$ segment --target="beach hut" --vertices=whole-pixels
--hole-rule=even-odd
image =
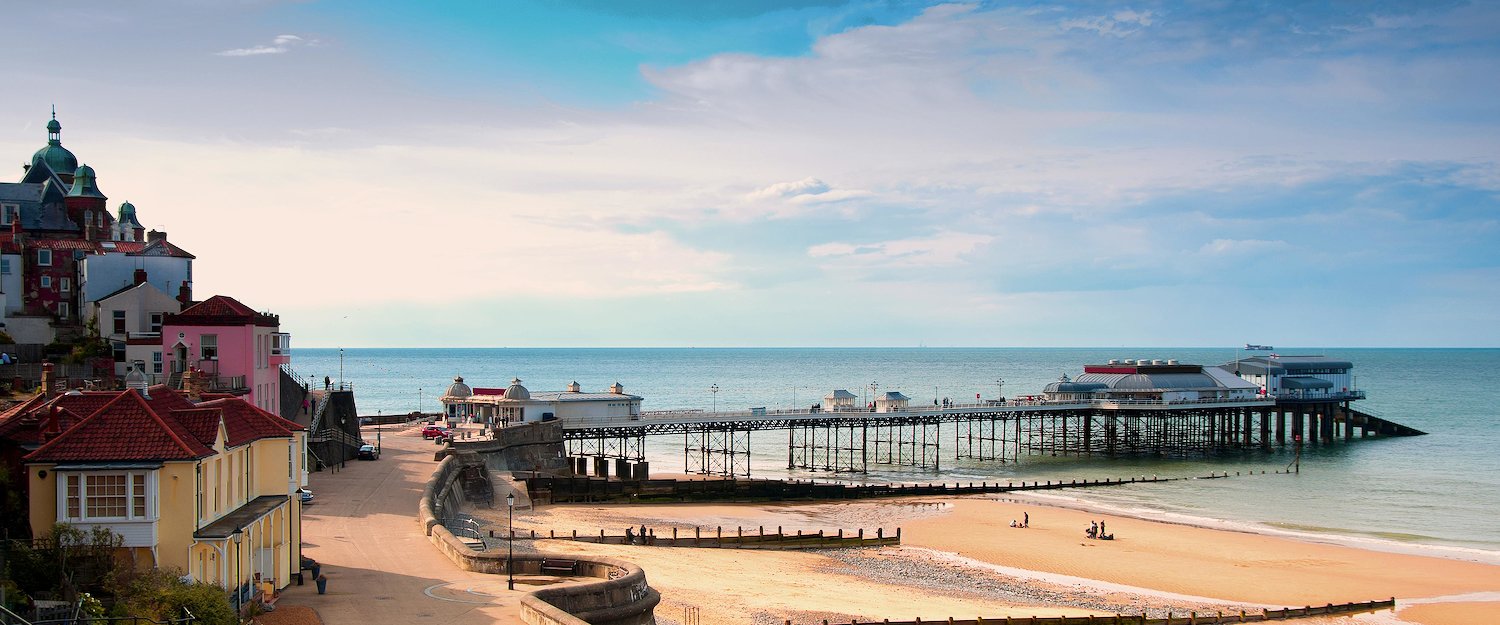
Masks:
[[[910,398],[899,392],[894,391],[890,391],[875,400],[875,411],[880,413],[901,412],[908,410]]]
[[[836,389],[823,398],[822,409],[825,412],[842,412],[859,410],[856,406],[857,396],[844,389]]]

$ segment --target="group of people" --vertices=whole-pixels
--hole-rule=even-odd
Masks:
[[[1091,527],[1085,530],[1086,537],[1090,539],[1107,540],[1114,540],[1113,535],[1105,532],[1105,522],[1101,520],[1096,522],[1091,521]]]
[[[646,525],[642,524],[639,529],[638,537],[634,528],[628,526],[625,531],[626,544],[651,544],[654,540],[654,536],[648,530]]]
[[[1017,528],[1025,528],[1029,527],[1029,512],[1023,512],[1023,518],[1019,522],[1013,518],[1010,523],[1010,527]]]

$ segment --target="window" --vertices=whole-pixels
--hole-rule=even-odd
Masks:
[[[58,304],[57,313],[59,317],[63,317],[65,318],[69,316],[69,306],[68,302],[59,302]]]
[[[37,264],[41,266],[52,266],[52,251],[49,249],[39,249],[37,252]]]
[[[120,310],[112,311],[113,327],[113,334],[126,334],[126,311]]]
[[[206,334],[200,336],[200,347],[201,359],[206,360],[217,360],[217,335],[211,334]]]
[[[271,336],[272,343],[271,352],[272,355],[286,355],[290,353],[290,335],[286,333],[273,333]]]
[[[7,275],[11,275],[12,271],[11,266],[11,262],[9,258],[0,258],[0,274]]]
[[[157,351],[152,353],[152,373],[159,374],[163,373],[163,361],[162,352]]]
[[[65,482],[65,513],[68,520],[143,520],[149,518],[147,475],[143,472],[119,473],[67,474]]]
[[[52,286],[52,281],[51,276],[44,275],[40,277],[40,287],[43,288],[50,289]]]
[[[68,277],[60,277],[60,291],[64,293],[70,292],[71,288],[71,279]]]
[[[120,363],[121,362],[126,362],[126,345],[122,342],[115,342],[113,345],[113,350],[114,362]]]
[[[150,332],[160,334],[163,323],[164,313],[151,313],[150,318]]]
[[[19,218],[19,204],[0,204],[0,225],[10,225]]]

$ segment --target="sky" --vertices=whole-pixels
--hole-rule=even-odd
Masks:
[[[224,294],[279,315],[295,346],[1231,346],[1248,342],[1300,346],[1500,346],[1500,4],[1457,2],[1047,2],[478,0],[465,2],[211,0],[98,1],[10,5],[0,26],[0,150],[19,168],[45,141],[50,108],[56,105],[64,145],[95,170],[112,209],[128,199],[143,223],[194,254],[195,297]]]

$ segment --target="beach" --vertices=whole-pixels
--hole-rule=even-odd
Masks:
[[[687,536],[698,526],[706,537],[717,531],[813,531],[902,530],[903,546],[808,552],[608,545],[552,540],[536,540],[534,546],[549,553],[606,554],[637,562],[663,596],[658,621],[671,624],[696,610],[703,622],[756,624],[889,619],[893,620],[1077,615],[1222,613],[1397,598],[1398,612],[1361,616],[1361,621],[1434,625],[1500,620],[1500,566],[1492,563],[1368,549],[1285,537],[1152,521],[1051,505],[1047,502],[978,496],[795,504],[628,505],[552,505],[517,512],[516,527],[522,531],[617,535],[643,524],[660,537],[675,529]],[[1092,521],[1103,521],[1115,541],[1088,540],[1083,534]],[[504,516],[483,510],[480,515],[503,528]],[[1030,527],[1012,528],[1010,522],[1028,516]],[[1350,616],[1301,622],[1352,622]],[[532,541],[519,541],[517,548],[532,549]]]

